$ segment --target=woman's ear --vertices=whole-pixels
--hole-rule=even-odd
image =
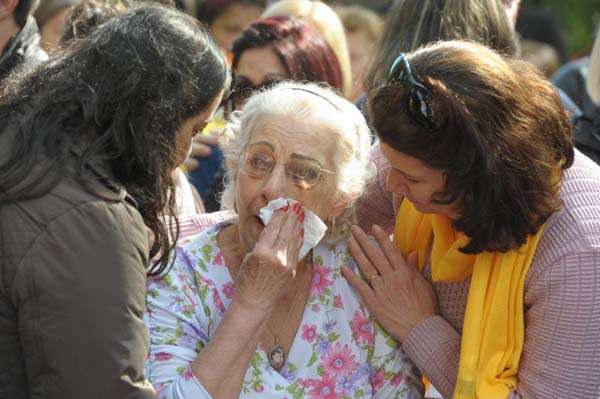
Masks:
[[[335,202],[333,206],[332,214],[335,218],[341,216],[344,211],[348,208],[350,204],[350,200],[346,198],[340,197],[338,197]]]

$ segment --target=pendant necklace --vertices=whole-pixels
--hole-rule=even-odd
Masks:
[[[274,334],[269,322],[267,322],[267,327],[270,333],[274,339],[274,344],[268,349],[267,356],[269,363],[273,369],[279,372],[283,367],[284,364],[287,359],[287,354],[284,348],[281,344],[278,335]],[[290,316],[294,310],[298,296],[303,287],[302,288],[302,284],[296,291],[295,295],[284,323],[284,328],[288,326],[288,323]],[[310,270],[307,273],[310,277],[312,270],[308,269]]]

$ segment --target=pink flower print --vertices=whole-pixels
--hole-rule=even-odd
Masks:
[[[231,299],[229,300],[233,299],[233,298],[235,294],[235,290],[233,282],[227,282],[229,283],[225,283],[222,287],[222,291],[226,298]]]
[[[307,326],[309,325],[303,325],[302,328],[302,338],[308,342],[312,342],[316,338],[317,334],[316,329],[316,325],[312,324],[314,325]]]
[[[223,253],[222,251],[218,251],[217,255],[214,257],[213,262],[216,266],[217,265],[223,266],[224,264],[223,257]]]
[[[193,372],[191,368],[192,367],[187,367],[186,371],[183,373],[182,377],[187,381],[193,378],[194,376]]]
[[[370,383],[373,390],[373,393],[376,393],[383,385],[385,380],[384,369],[382,368],[370,377]]]
[[[336,390],[336,382],[334,376],[329,376],[326,372],[320,380],[315,379],[311,380],[310,384],[311,388],[309,392],[309,397],[312,399],[337,399],[340,397]]]
[[[331,268],[324,266],[315,264],[313,267],[313,274],[311,283],[309,291],[310,295],[319,296],[324,295],[325,291],[333,282],[328,278],[331,274]]]
[[[403,372],[399,372],[395,374],[391,381],[391,384],[396,387],[402,383],[406,378],[406,376]]]
[[[155,352],[154,359],[157,361],[166,361],[170,360],[173,356],[172,354],[165,352],[157,352],[156,354]]]
[[[354,356],[347,344],[343,346],[343,348],[339,342],[334,345],[331,345],[323,357],[324,366],[326,373],[331,375],[335,378],[345,376],[351,373],[358,367],[358,363],[354,360]]]
[[[356,342],[364,344],[368,344],[372,345],[374,342],[374,335],[373,326],[370,320],[366,318],[364,313],[359,310],[356,310],[353,316],[353,319],[351,323],[351,328],[353,336]]]
[[[211,290],[213,295],[213,299],[217,308],[218,308],[221,313],[224,313],[226,309],[220,297],[219,293],[217,289],[213,287]]]
[[[341,309],[345,308],[344,307],[341,297],[342,296],[338,294],[334,296],[334,307]]]
[[[254,391],[258,393],[260,393],[264,391],[264,388],[262,384],[258,383],[256,383],[253,387]]]

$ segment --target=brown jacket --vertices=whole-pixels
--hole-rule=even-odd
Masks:
[[[141,217],[123,189],[112,188],[92,180],[88,190],[74,180],[64,179],[50,192],[36,199],[0,206],[0,399],[21,399],[30,398],[61,399],[126,398],[130,399],[155,398],[154,391],[142,376],[147,347],[147,331],[143,321],[148,241],[146,229]]]

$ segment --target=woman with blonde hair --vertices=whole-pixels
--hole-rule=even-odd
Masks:
[[[353,84],[352,93],[350,97],[351,101],[356,101],[363,93],[363,88],[362,83],[367,68],[373,55],[374,47],[381,35],[383,27],[383,22],[380,16],[376,13],[364,7],[356,5],[350,6],[337,6],[334,8],[341,20],[345,30],[348,45],[353,76]]]
[[[343,25],[336,13],[327,5],[319,1],[309,0],[283,0],[275,3],[268,7],[264,12],[262,16],[264,18],[279,16],[294,16],[307,20],[321,33],[332,48],[338,59],[342,72],[342,93],[346,98],[350,97],[352,89],[352,72],[349,52]]]

